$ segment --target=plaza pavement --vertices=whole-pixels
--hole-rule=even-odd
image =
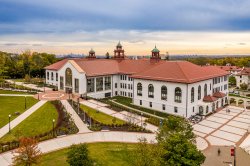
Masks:
[[[15,127],[28,117],[37,110],[48,101],[44,100],[42,101],[40,101],[24,112],[20,115],[10,122],[11,129],[12,128],[14,128]],[[9,132],[9,123],[7,124],[3,127],[0,130],[0,138],[2,137]]]
[[[237,145],[241,140],[243,138],[247,135],[247,130],[249,129],[250,123],[250,110],[245,110],[242,108],[231,106],[228,107],[208,117],[197,124],[193,125],[194,132],[196,135],[201,137],[208,141],[209,144],[215,146],[228,146]],[[226,109],[230,109],[230,112],[227,112]]]
[[[82,133],[66,136],[57,138],[39,143],[38,146],[42,153],[47,153],[65,148],[66,148],[74,144],[84,143],[105,142],[116,142],[133,143],[137,143],[139,140],[139,138],[145,138],[150,142],[155,142],[155,134],[149,133],[145,133],[125,132],[115,132],[111,131],[113,132],[100,132]],[[13,151],[9,151],[4,153],[0,154],[0,160],[1,166],[7,166],[12,164]]]
[[[79,116],[74,110],[70,104],[69,104],[67,100],[61,100],[61,102],[66,110],[71,116],[74,121],[75,124],[79,130],[78,134],[79,133],[82,133],[91,132],[88,128],[86,124],[85,125]]]

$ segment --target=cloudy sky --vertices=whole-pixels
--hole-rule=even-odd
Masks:
[[[96,54],[101,55],[107,52],[112,53],[115,45],[120,40],[123,45],[127,55],[148,55],[156,43],[162,54],[168,52],[172,54],[250,54],[250,0],[244,0],[160,0],[0,0],[0,50],[17,53],[27,50],[60,54],[75,53],[79,54],[86,53],[92,48],[96,51]]]

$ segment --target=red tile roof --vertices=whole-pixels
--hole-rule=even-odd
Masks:
[[[108,59],[70,59],[74,60],[77,65],[85,72],[87,76],[109,75],[114,74],[132,74],[132,76],[130,77],[137,78],[155,80],[164,81],[186,83],[191,83],[212,78],[214,77],[226,75],[229,73],[214,66],[209,66],[203,67],[184,61],[171,61],[143,59],[135,60],[126,59],[122,60]],[[51,70],[58,70],[66,63],[68,59],[65,59],[61,61],[51,65],[45,68]]]
[[[217,100],[217,98],[210,95],[206,95],[208,96],[204,96],[203,101],[206,102],[213,102]]]
[[[221,92],[215,92],[213,95],[213,97],[222,98],[226,96],[227,95]]]
[[[68,62],[68,60],[71,60],[69,59],[64,59],[62,60],[57,62],[46,67],[45,68],[45,69],[50,70],[58,70]]]
[[[217,66],[223,70],[228,71],[241,71],[242,69],[242,68],[235,66]]]
[[[245,68],[243,69],[242,70],[242,71],[236,75],[246,75],[250,76],[250,68]]]
[[[132,76],[134,78],[148,79],[153,80],[166,81],[173,82],[188,83],[192,83],[197,82],[202,80],[206,80],[211,78],[221,76],[228,75],[229,73],[216,67],[212,66],[210,66],[202,67],[186,61],[163,61],[163,63],[161,63],[147,70],[137,73]]]

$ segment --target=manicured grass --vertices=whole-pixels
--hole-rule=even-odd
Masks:
[[[126,123],[122,120],[116,118],[116,119],[115,123],[112,122],[113,118],[112,116],[105,114],[99,111],[89,107],[85,105],[82,105],[81,103],[80,108],[84,111],[93,119],[101,123],[109,125],[114,124],[124,124]]]
[[[146,108],[138,106],[132,104],[132,99],[127,97],[120,96],[116,96],[110,99],[115,99],[115,101],[122,104],[132,108],[137,109],[141,111],[142,111],[152,114],[162,117],[167,117],[170,115],[166,113],[164,113],[159,111]]]
[[[16,91],[4,90],[0,90],[0,94],[24,94],[31,95],[27,92],[20,92]]]
[[[0,96],[0,128],[7,124],[9,120],[8,117],[9,114],[11,114],[11,120],[15,119],[18,116],[14,113],[16,112],[23,113],[25,110],[25,97],[23,96],[16,96],[18,97],[10,96]],[[26,103],[27,109],[34,105],[34,104],[38,102],[38,100],[32,97],[26,97]]]
[[[113,143],[92,143],[87,145],[90,153],[90,157],[95,161],[97,166],[124,166],[133,165],[132,160],[133,162],[133,158],[132,153],[136,148],[136,144]],[[47,154],[44,155],[41,160],[41,166],[68,166],[70,165],[66,162],[67,158],[67,153],[69,150],[69,148],[57,151]]]
[[[5,136],[0,139],[0,142],[5,142],[12,141],[18,138],[19,137],[30,137],[45,133],[46,132],[50,131],[53,129],[53,125],[52,120],[55,119],[55,124],[57,123],[58,115],[57,111],[55,107],[51,102],[47,102],[35,112],[13,129],[12,128],[11,133],[6,134]]]

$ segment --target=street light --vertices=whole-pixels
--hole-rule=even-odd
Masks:
[[[11,130],[10,122],[11,114],[9,114],[9,134]]]
[[[143,113],[141,111],[141,128],[142,126],[142,119]]]
[[[55,137],[54,132],[54,127],[55,119],[52,120],[53,124],[53,137]]]
[[[26,103],[26,95],[25,97],[25,110],[27,106]]]

